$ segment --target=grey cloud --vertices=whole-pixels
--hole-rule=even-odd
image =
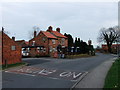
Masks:
[[[99,29],[105,26],[113,24],[113,22],[117,21],[118,12],[117,9],[117,3],[75,3],[44,3],[38,2],[40,3],[4,3],[3,6],[3,24],[7,30],[11,32],[12,33],[16,33],[16,38],[19,39],[24,39],[28,40],[28,34],[29,30],[32,30],[32,28],[35,24],[36,25],[40,26],[40,29],[45,30],[46,30],[49,25],[50,25],[54,26],[54,30],[56,27],[60,27],[62,29],[62,33],[66,33],[64,32],[70,33],[75,37],[79,37],[86,41],[90,38],[96,43],[96,40]]]

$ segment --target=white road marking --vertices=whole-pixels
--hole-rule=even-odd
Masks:
[[[79,80],[69,80],[72,82],[77,82]]]
[[[49,77],[47,78],[55,79],[59,79],[61,78],[57,78]]]
[[[17,73],[17,72],[4,71],[8,73],[21,74],[21,75],[27,75],[27,76],[31,76],[34,77],[38,75],[26,74],[26,73]],[[76,80],[70,80],[71,82],[77,82],[77,81],[80,81],[88,72],[86,72],[84,73],[79,77],[79,79]],[[54,78],[54,77],[46,77],[46,78],[50,78],[50,79],[56,79],[56,80],[60,80],[64,78],[60,78],[58,77],[58,78]],[[44,77],[44,76],[41,76],[41,77]],[[69,79],[68,80],[69,80]]]
[[[4,72],[11,73],[18,74],[31,76],[35,76],[37,75],[27,74],[14,72],[6,71]]]
[[[4,72],[8,72],[10,71],[6,71]]]
[[[89,72],[86,72],[82,74],[77,81],[70,89],[71,90],[73,90],[74,87],[86,76]]]
[[[25,75],[31,76],[35,76],[37,75],[27,74],[22,74]]]
[[[69,80],[73,82],[76,82],[81,78],[83,77],[85,73],[88,73],[86,72],[82,72],[68,71],[64,71],[64,69],[62,73],[61,70],[59,73],[59,70],[52,69],[54,70],[50,69],[40,69],[42,68],[35,69],[37,68],[33,69],[32,67],[28,68],[30,67],[26,68],[25,66],[25,68],[21,68],[16,70],[17,69],[13,70],[15,69],[11,70],[8,70],[4,72],[11,73],[18,74],[32,76],[38,76],[45,77],[53,79],[62,79],[66,80],[64,79]]]

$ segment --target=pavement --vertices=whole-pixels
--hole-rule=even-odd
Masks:
[[[103,88],[104,86],[105,76],[106,78],[107,73],[112,65],[112,64],[115,60],[116,58],[112,59],[111,59],[107,61],[106,61],[94,69],[88,74],[85,76],[86,77],[81,80],[82,81],[76,82],[78,83],[71,88],[74,90],[74,88],[79,88],[77,89],[84,88]]]

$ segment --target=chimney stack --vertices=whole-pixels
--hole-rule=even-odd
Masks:
[[[52,32],[52,26],[49,26],[47,31]]]
[[[34,34],[34,38],[35,38],[37,33],[35,29]]]
[[[60,33],[60,28],[56,28],[56,31]]]
[[[15,37],[13,35],[12,40],[15,41]]]
[[[88,45],[91,45],[92,43],[92,41],[90,40],[88,40]]]

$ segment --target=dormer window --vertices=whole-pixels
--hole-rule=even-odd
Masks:
[[[35,46],[35,41],[33,41],[32,44],[32,46]]]

